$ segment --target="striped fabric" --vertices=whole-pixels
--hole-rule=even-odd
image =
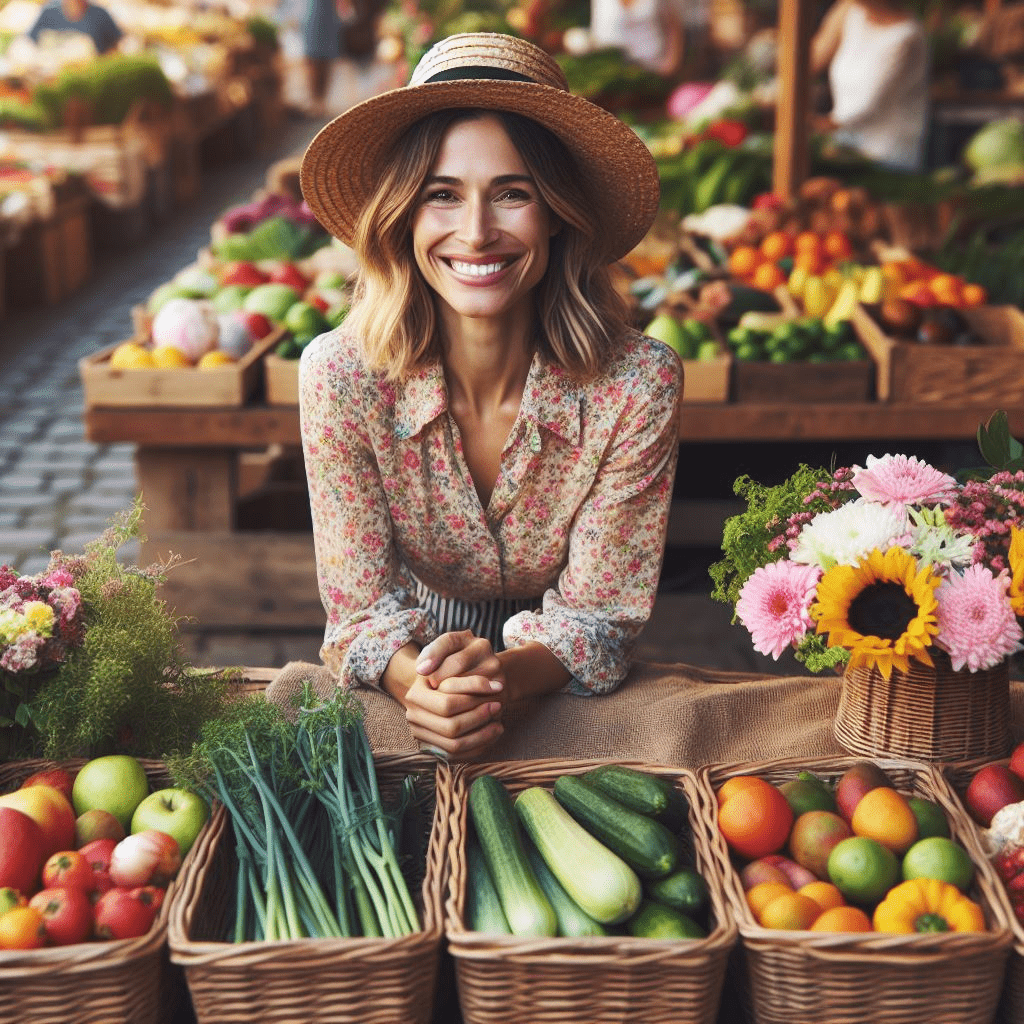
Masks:
[[[416,580],[417,603],[435,618],[438,634],[461,630],[470,630],[477,636],[488,639],[496,652],[504,649],[502,634],[504,623],[511,617],[519,612],[529,610],[541,610],[542,598],[495,599],[487,601],[468,601],[455,598],[446,598],[425,586],[421,581]]]

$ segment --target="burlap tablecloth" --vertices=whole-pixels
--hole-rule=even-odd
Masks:
[[[685,664],[638,662],[622,685],[608,696],[588,697],[558,694],[505,709],[505,736],[487,752],[487,760],[519,760],[557,757],[639,760],[695,769],[710,763],[756,761],[795,756],[825,757],[845,754],[831,733],[841,685],[839,676],[769,676],[711,670]],[[373,689],[356,690],[367,711],[366,726],[371,745],[379,753],[417,750],[409,732],[402,707],[388,695]],[[285,665],[267,687],[266,698],[288,704],[308,678],[319,693],[329,694],[336,682],[324,667],[304,662],[292,662]],[[1024,684],[1011,683],[1015,737],[1024,712]]]

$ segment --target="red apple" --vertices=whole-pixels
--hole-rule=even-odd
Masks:
[[[44,853],[43,835],[37,823],[22,811],[8,807],[0,807],[0,886],[12,888],[21,894],[31,893],[38,884],[42,866],[48,855]]]
[[[781,854],[772,854],[761,858],[764,863],[777,867],[787,877],[791,886],[796,890],[807,884],[820,880],[811,871],[791,858]]]
[[[325,313],[329,307],[329,304],[325,298],[319,294],[314,292],[309,292],[304,300],[316,308],[322,313]]]
[[[233,285],[254,286],[265,283],[269,280],[269,275],[260,270],[255,264],[245,261],[240,261],[230,266],[228,270],[221,278],[221,285]]]
[[[1024,779],[1024,740],[1012,750],[1008,766],[1011,772]]]
[[[276,265],[270,272],[269,278],[271,282],[286,284],[296,289],[300,294],[308,288],[310,282],[306,276],[292,263],[285,261]]]
[[[993,763],[982,767],[973,775],[965,793],[964,802],[972,817],[984,827],[988,827],[994,814],[1003,807],[1013,803],[1024,801],[1024,779],[1013,773],[1005,764]]]
[[[94,808],[79,815],[76,820],[76,837],[75,848],[79,849],[97,839],[107,838],[117,842],[124,838],[127,833],[118,818],[110,812],[101,808]]]
[[[274,327],[269,318],[262,314],[243,311],[238,311],[238,315],[245,325],[251,337],[255,340],[259,340],[267,336],[273,331]]]
[[[70,802],[75,774],[63,768],[56,767],[37,771],[26,778],[21,784],[21,789],[33,785],[40,784],[49,785],[61,791]]]
[[[60,790],[48,785],[37,784],[0,795],[0,806],[13,808],[26,814],[38,824],[43,833],[46,858],[53,853],[74,848],[75,836],[75,815],[72,805]]]

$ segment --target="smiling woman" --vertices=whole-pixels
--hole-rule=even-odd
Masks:
[[[658,175],[648,149],[624,123],[569,91],[557,63],[540,49],[513,37],[482,33],[449,37],[424,55],[408,86],[367,100],[333,121],[314,139],[302,163],[302,190],[320,221],[353,248],[360,262],[354,302],[345,324],[307,347],[300,368],[300,413],[321,595],[329,618],[321,655],[342,685],[380,686],[403,704],[412,734],[423,745],[453,759],[479,755],[501,735],[504,704],[564,689],[583,695],[606,693],[620,684],[656,594],[676,462],[681,365],[669,348],[629,329],[608,268],[643,238],[658,208]]]

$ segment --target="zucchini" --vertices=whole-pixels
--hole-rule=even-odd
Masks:
[[[668,828],[648,815],[638,813],[578,776],[564,775],[555,780],[554,797],[583,827],[620,857],[644,878],[663,878],[675,869],[682,855],[681,844]]]
[[[686,804],[686,798],[667,780],[649,773],[617,764],[603,764],[583,774],[583,779],[636,812],[663,820],[668,816],[678,813],[679,803]]]
[[[464,918],[467,930],[484,933],[510,934],[511,931],[478,841],[472,834],[467,837],[465,853],[466,857],[466,882]]]
[[[515,802],[515,809],[529,837],[546,863],[573,901],[587,914],[602,924],[615,924],[630,917],[639,906],[642,894],[641,880],[629,865],[585,829],[561,806],[550,791],[534,786],[521,792]]]
[[[527,859],[524,840],[510,796],[502,783],[492,775],[481,775],[474,780],[469,789],[468,807],[480,846],[512,935],[554,937],[557,933],[557,918]]]
[[[603,935],[607,934],[606,929],[582,910],[569,895],[548,866],[532,842],[527,842],[527,856],[543,890],[554,908],[558,923],[558,935],[565,937],[574,937]]]
[[[684,867],[663,878],[654,880],[646,884],[645,891],[654,900],[695,919],[699,919],[706,913],[710,900],[710,895],[707,883],[703,876],[693,868]]]
[[[707,933],[704,928],[687,916],[671,908],[653,901],[644,900],[637,912],[627,921],[627,929],[630,935],[638,938],[679,940],[707,938]]]

